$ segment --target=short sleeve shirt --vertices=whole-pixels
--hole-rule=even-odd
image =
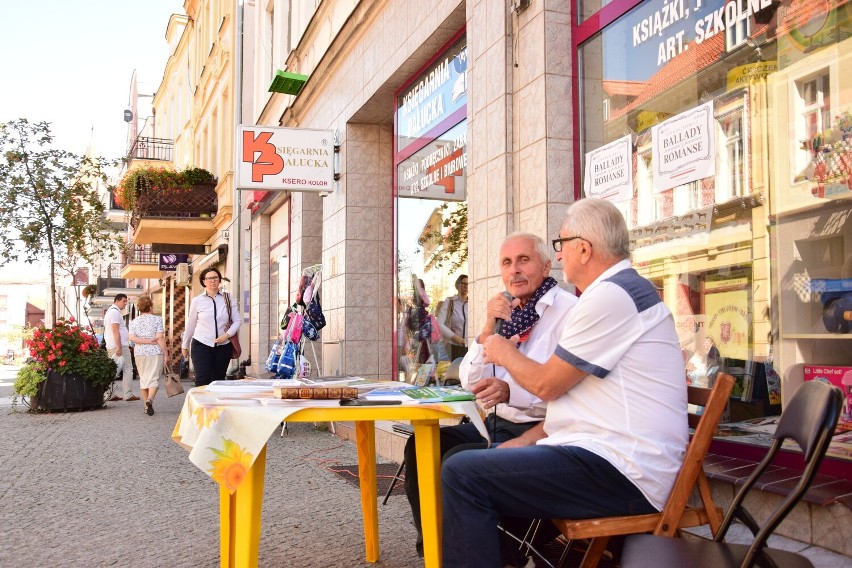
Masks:
[[[156,338],[157,333],[164,333],[164,327],[162,318],[149,314],[143,314],[131,321],[129,328],[130,334],[146,339],[152,339]],[[140,344],[134,346],[134,355],[139,356],[144,356],[159,355],[163,353],[158,344]]]
[[[108,308],[104,316],[104,335],[107,349],[111,349],[116,347],[112,330],[112,324],[117,323],[119,324],[121,346],[129,345],[128,329],[121,312],[114,304]]]
[[[559,398],[549,403],[545,424],[546,437],[539,444],[580,446],[604,458],[635,484],[655,507],[661,509],[667,499],[682,460],[688,439],[686,385],[684,365],[672,315],[650,282],[640,276],[627,261],[622,261],[605,272],[585,290],[562,328],[555,355],[589,374]]]

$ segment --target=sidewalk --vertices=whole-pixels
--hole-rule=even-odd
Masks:
[[[0,406],[0,566],[34,567],[38,566],[213,567],[219,564],[219,527],[218,485],[188,461],[188,453],[170,438],[184,395],[168,399],[162,389],[155,401],[155,416],[144,415],[141,402],[114,402],[99,410],[80,413],[31,415],[22,410],[11,414],[8,404]],[[269,440],[259,566],[314,567],[414,567],[423,565],[414,550],[415,533],[405,497],[393,495],[385,506],[379,506],[381,559],[376,565],[365,562],[359,490],[323,466],[357,464],[355,445],[314,428],[312,424],[291,424],[283,439],[276,433]]]
[[[19,403],[17,414],[9,411],[10,383],[0,383],[0,566],[141,567],[216,567],[219,561],[218,487],[210,478],[188,461],[187,452],[169,438],[183,401],[183,395],[168,399],[162,390],[155,401],[155,415],[143,415],[141,402],[114,402],[95,412],[29,415]],[[306,424],[293,423],[282,439],[277,432],[269,440],[259,559],[260,567],[278,566],[300,568],[359,567],[396,568],[424,566],[414,549],[415,533],[405,497],[393,495],[385,506],[379,505],[381,560],[375,564],[365,563],[359,489],[324,468],[357,463],[355,445]],[[819,568],[852,567],[852,558],[786,539],[772,538],[774,546],[802,551]]]

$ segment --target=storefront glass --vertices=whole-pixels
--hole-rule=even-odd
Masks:
[[[584,195],[611,199],[622,210],[630,228],[633,260],[638,270],[656,283],[676,318],[690,383],[708,384],[721,369],[738,378],[731,410],[733,422],[780,411],[780,405],[804,379],[822,377],[849,391],[852,386],[852,142],[852,8],[848,0],[674,0],[642,2],[580,46],[581,161]]]
[[[467,258],[466,152],[467,134],[466,107],[467,98],[466,43],[463,35],[454,40],[449,47],[397,94],[395,165],[397,267],[395,280],[397,296],[395,328],[398,379],[414,382],[419,373],[422,381],[435,372],[439,373],[449,364],[452,348],[441,335],[437,317],[443,300],[456,294],[455,282],[466,272]],[[447,325],[447,316],[439,324]]]

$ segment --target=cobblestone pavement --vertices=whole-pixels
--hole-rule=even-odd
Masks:
[[[155,399],[155,415],[145,416],[141,401],[108,403],[102,410],[63,414],[28,414],[19,404],[15,413],[9,407],[12,380],[0,371],[0,566],[147,567],[211,567],[219,565],[218,485],[188,461],[188,453],[170,438],[184,397],[167,398],[162,390]],[[259,559],[261,567],[414,567],[424,565],[414,551],[415,532],[404,496],[392,496],[386,506],[379,505],[381,559],[375,565],[365,562],[359,490],[323,467],[357,463],[355,446],[309,424],[292,424],[282,439],[277,432],[269,440]]]

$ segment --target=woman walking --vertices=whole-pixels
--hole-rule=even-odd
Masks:
[[[208,268],[200,272],[199,279],[205,289],[203,293],[192,299],[182,345],[184,357],[191,357],[195,373],[195,386],[204,386],[215,380],[224,380],[227,369],[232,356],[232,346],[230,340],[238,331],[241,322],[236,302],[226,293],[220,293],[219,288],[222,278],[220,272],[214,268]]]
[[[140,390],[144,404],[144,412],[150,416],[154,414],[153,401],[157,393],[159,378],[163,374],[165,348],[164,329],[162,318],[151,314],[153,303],[150,297],[142,296],[136,303],[136,308],[141,314],[131,321],[129,328],[129,340],[133,342],[135,359],[140,381]]]

